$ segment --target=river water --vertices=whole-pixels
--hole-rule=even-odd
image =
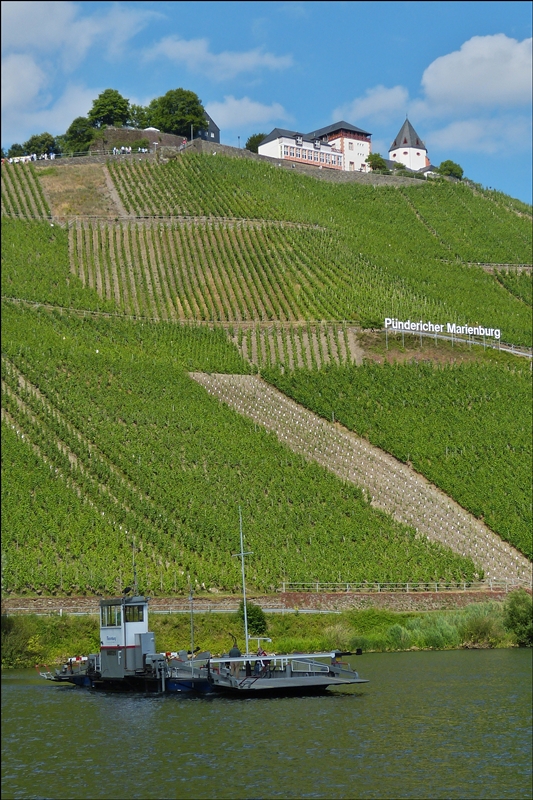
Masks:
[[[113,695],[45,682],[33,671],[11,671],[2,673],[2,798],[11,798],[88,798],[483,798],[530,798],[532,794],[532,650],[529,649],[368,654],[350,659],[361,675],[372,682],[343,690],[337,689],[322,697],[271,699],[188,698],[176,696]]]

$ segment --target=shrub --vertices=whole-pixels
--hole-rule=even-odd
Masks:
[[[504,620],[505,627],[513,633],[519,646],[533,646],[533,604],[532,597],[523,588],[510,593],[505,605]]]
[[[247,620],[249,633],[256,636],[262,636],[266,634],[268,630],[268,626],[265,614],[261,607],[251,602],[247,601],[246,604]],[[244,622],[244,601],[241,599],[239,607],[239,616]]]

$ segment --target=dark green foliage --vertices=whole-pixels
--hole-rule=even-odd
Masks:
[[[76,117],[73,121],[62,138],[62,152],[67,154],[70,153],[82,153],[87,152],[93,140],[95,130],[90,120],[86,117]]]
[[[130,104],[129,115],[129,119],[128,121],[131,126],[138,129],[144,129],[150,125],[150,121],[147,108],[136,104]]]
[[[105,89],[93,102],[92,107],[87,116],[89,121],[93,127],[98,128],[106,125],[120,127],[126,124],[130,113],[129,100],[125,99],[116,89]]]
[[[378,153],[371,153],[366,159],[373,172],[387,172],[388,170],[386,162],[384,158]]]
[[[460,181],[462,179],[464,172],[462,168],[456,163],[451,160],[446,160],[441,163],[437,169],[438,173],[444,176],[448,176],[456,178]]]
[[[148,108],[149,119],[152,125],[164,132],[190,137],[192,125],[193,133],[206,128],[207,124],[203,107],[199,98],[194,92],[180,88],[168,91],[165,95],[152,100]]]
[[[504,621],[505,627],[513,633],[516,638],[517,643],[522,646],[533,646],[533,604],[531,594],[522,589],[516,591],[511,592],[505,604],[505,612]]]
[[[31,136],[29,140],[25,142],[23,146],[26,154],[34,154],[38,156],[45,154],[47,155],[56,154],[60,152],[55,139],[50,133],[45,132],[41,134]]]
[[[249,634],[257,636],[263,636],[267,634],[268,630],[268,625],[265,613],[260,606],[250,601],[246,601],[246,609],[248,628]],[[244,622],[244,600],[241,600],[239,606],[239,618]]]
[[[251,152],[257,153],[259,145],[266,135],[265,133],[256,133],[258,134],[251,135],[246,142],[245,148]]]
[[[22,156],[26,154],[23,145],[18,143],[14,143],[9,149],[7,153],[7,157],[12,158]]]

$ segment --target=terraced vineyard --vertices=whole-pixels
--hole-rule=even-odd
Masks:
[[[486,362],[436,368],[433,364],[409,363],[392,365],[330,366],[320,371],[298,370],[282,373],[278,370],[267,370],[262,373],[288,396],[329,420],[333,417],[347,427],[416,469],[500,535],[530,558],[533,554],[531,523],[532,492],[531,487],[532,443],[531,373],[529,364]]]
[[[189,576],[199,584],[229,589],[239,584],[239,566],[231,557],[238,540],[237,507],[242,504],[248,545],[255,551],[250,585],[264,589],[275,589],[282,577],[361,581],[386,575],[388,580],[471,580],[477,571],[472,561],[425,540],[369,505],[360,491],[306,461],[246,420],[214,400],[185,374],[184,365],[211,373],[216,363],[243,373],[245,366],[222,333],[205,329],[76,318],[8,305],[3,310],[12,335],[3,350],[3,402],[5,422],[18,437],[18,448],[29,448],[50,468],[50,481],[57,480],[102,515],[97,529],[107,569],[102,568],[102,553],[94,553],[94,537],[85,538],[83,527],[91,513],[54,526],[47,507],[43,515],[33,503],[34,528],[24,524],[22,515],[14,518],[2,541],[9,553],[36,553],[46,523],[47,537],[63,551],[62,562],[46,561],[48,591],[59,587],[62,563],[84,575],[81,564],[92,570],[93,580],[82,588],[93,592],[118,583],[123,561],[125,530],[135,534],[141,557],[140,574],[144,587],[154,593],[185,589]],[[29,582],[17,556],[4,567],[4,582],[11,591],[31,591],[44,583],[37,568]],[[1,486],[9,509],[11,495],[19,496],[8,471]],[[76,558],[64,552],[69,537],[79,540],[71,546]]]
[[[485,196],[475,193],[469,188],[461,184],[439,183],[430,187],[423,187],[421,191],[408,187],[401,188],[401,192],[413,205],[422,221],[435,231],[435,235],[448,246],[455,256],[466,262],[491,262],[513,264],[531,264],[531,230],[525,218],[515,213],[503,213],[503,208],[487,201]]]
[[[41,219],[50,217],[51,213],[39,182],[33,164],[3,165],[1,174],[2,178],[1,203],[2,215],[31,219]]]
[[[152,162],[109,163],[107,177],[92,164],[91,208],[107,197],[103,218],[72,217],[64,228],[49,214],[34,167],[2,168],[3,426],[4,590],[11,592],[114,592],[127,580],[134,536],[141,587],[152,594],[183,592],[189,584],[229,590],[239,585],[237,509],[242,505],[248,546],[254,553],[248,578],[254,588],[269,591],[287,581],[469,582],[479,575],[525,580],[528,562],[493,531],[529,553],[526,539],[516,530],[530,519],[526,490],[515,497],[506,481],[490,482],[491,470],[513,476],[521,488],[529,452],[522,442],[529,405],[521,396],[528,374],[521,367],[504,372],[503,353],[483,358],[505,377],[484,391],[502,402],[486,410],[505,419],[497,447],[506,451],[500,464],[491,449],[475,450],[479,471],[466,470],[467,480],[447,481],[433,469],[424,474],[455,498],[448,498],[390,455],[377,452],[339,426],[337,369],[361,378],[369,373],[357,327],[382,327],[384,316],[498,326],[509,343],[531,345],[531,276],[500,265],[524,264],[531,233],[530,211],[516,202],[451,184],[403,189],[322,182],[249,159],[189,155],[163,165]],[[444,442],[457,415],[453,457],[456,474],[464,475],[464,451],[474,446],[470,412],[450,370],[435,389],[430,373],[418,370],[419,394],[460,393],[448,416],[429,410],[428,437],[416,436],[417,410],[408,427],[409,393],[399,391],[396,372],[382,369],[366,394],[343,389],[361,416],[353,428],[423,473],[427,464],[443,460],[435,442]],[[51,207],[75,208],[83,193],[79,174],[72,189],[60,165],[46,175]],[[300,400],[327,417],[328,423],[283,397],[249,375],[259,369],[289,394],[305,384],[313,397]],[[403,424],[417,446],[406,458],[394,435]],[[456,505],[458,501],[486,520],[476,520]],[[471,383],[477,374],[475,364],[463,366]],[[214,396],[188,377],[193,371]],[[485,432],[483,410],[474,429]],[[467,261],[487,261],[490,272]],[[440,358],[454,357],[444,346]]]
[[[502,543],[499,537],[411,469],[359,437],[335,424],[319,418],[254,376],[228,375],[208,375],[201,373],[192,376],[213,395],[269,430],[275,432],[280,440],[308,459],[315,461],[345,480],[352,482],[367,491],[372,505],[390,514],[401,523],[414,526],[418,534],[443,544],[481,564],[487,577],[497,580],[529,583],[531,576],[531,563],[514,548]]]

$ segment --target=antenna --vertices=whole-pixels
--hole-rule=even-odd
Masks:
[[[194,655],[194,632],[193,609],[193,593],[192,586],[189,578],[189,591],[190,613],[190,628],[191,634],[190,632],[191,640],[191,659]]]
[[[133,535],[132,542],[132,548],[133,570],[133,591],[135,596],[138,596],[138,591],[137,576],[135,560],[135,535]]]
[[[239,505],[239,516],[240,538],[240,544],[241,546],[240,553],[234,554],[231,557],[241,557],[242,574],[243,596],[244,618],[245,636],[246,650],[245,655],[248,655],[249,651],[249,646],[248,625],[247,618],[246,595],[245,579],[244,556],[252,554],[252,550],[245,553],[243,549],[243,541],[242,518],[241,508]]]

